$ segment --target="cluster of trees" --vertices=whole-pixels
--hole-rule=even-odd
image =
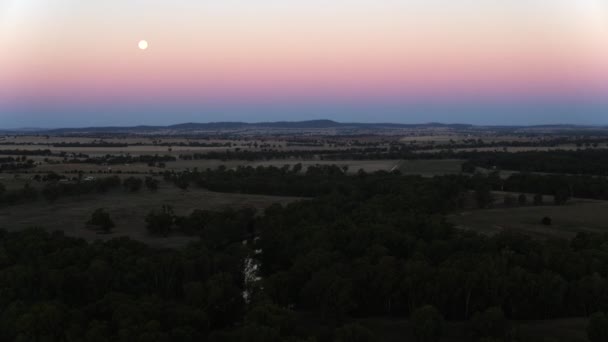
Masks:
[[[608,175],[608,149],[586,149],[569,151],[564,150],[548,151],[534,151],[507,153],[508,152],[491,152],[463,153],[462,156],[466,157],[471,167],[480,167],[490,169],[495,168],[525,172],[536,172],[589,175],[600,175],[604,176]]]
[[[0,341],[83,341],[88,342],[113,341],[223,341],[228,332],[235,337],[229,341],[242,341],[243,331],[261,331],[273,334],[278,327],[264,329],[264,319],[280,321],[281,309],[254,305],[249,312],[242,297],[243,284],[241,266],[245,251],[241,244],[234,244],[222,250],[211,251],[201,242],[180,250],[157,250],[127,239],[115,239],[109,242],[88,244],[80,239],[68,238],[59,233],[50,234],[40,230],[28,230],[16,233],[0,232],[0,285],[3,294],[0,299]]]
[[[167,236],[173,233],[177,233],[195,236],[199,236],[210,246],[222,246],[253,238],[255,234],[255,210],[251,208],[235,209],[225,209],[221,211],[195,210],[188,215],[183,216],[179,216],[175,214],[172,207],[167,205],[163,205],[160,210],[152,210],[145,218],[147,231],[152,235]]]
[[[19,150],[21,149],[8,150],[4,149],[6,150],[0,150],[0,155],[8,155],[29,156],[50,156],[54,154],[48,149],[40,150],[42,149],[34,150]]]
[[[137,156],[127,155],[114,155],[107,154],[107,155],[98,157],[76,158],[63,161],[69,163],[94,164],[100,165],[105,164],[109,165],[124,164],[144,163],[151,166],[158,165],[164,166],[166,162],[177,161],[176,157],[168,155],[141,155]]]
[[[313,198],[285,205],[273,205],[258,216],[254,210],[196,211],[180,217],[168,206],[149,213],[145,219],[150,234],[165,236],[174,232],[200,236],[201,241],[179,250],[152,249],[124,238],[90,244],[58,234],[48,234],[37,229],[18,233],[0,232],[0,287],[5,295],[0,298],[0,340],[84,341],[122,340],[170,341],[374,341],[375,333],[358,322],[370,317],[392,317],[410,320],[414,341],[439,341],[445,320],[469,321],[467,333],[472,341],[526,341],[510,330],[508,319],[535,319],[593,315],[596,312],[608,312],[608,235],[581,233],[571,240],[541,240],[506,232],[490,237],[456,229],[442,215],[462,205],[462,195],[473,188],[481,192],[511,185],[495,175],[459,175],[430,178],[402,176],[397,172],[347,175],[344,169],[336,166],[313,166],[304,171],[301,166],[224,169],[165,174],[166,179],[173,181],[175,177],[218,191],[305,195]],[[594,315],[588,333],[594,342],[606,336],[605,315],[598,313]],[[248,288],[243,269],[250,259],[259,265],[259,285]],[[109,231],[113,223],[105,210],[94,211],[89,223]],[[110,177],[112,185],[139,188],[156,180]],[[96,190],[97,181],[76,183],[69,186],[89,186]],[[317,317],[323,324],[315,323],[309,316]]]
[[[51,145],[54,147],[77,147],[84,148],[97,147],[124,148],[130,146],[126,143],[117,143],[102,141],[96,141],[94,142],[67,142],[55,143]]]
[[[35,167],[35,164],[33,160],[29,159],[25,156],[19,157],[0,157],[0,173],[8,171],[12,171],[22,169],[30,169]]]
[[[349,317],[391,316],[396,317],[412,317],[418,308],[429,304],[447,320],[475,320],[475,317],[497,317],[490,322],[508,319],[547,319],[559,317],[584,316],[597,311],[608,311],[608,235],[580,234],[571,241],[541,241],[507,232],[489,237],[452,228],[440,215],[441,197],[435,198],[436,207],[420,199],[414,184],[356,195],[333,194],[308,201],[297,202],[284,207],[270,207],[255,225],[260,228],[256,245],[262,252],[259,256],[265,293],[278,305],[300,311],[314,311],[326,321],[344,322]],[[504,338],[507,330],[502,328],[498,337]],[[484,333],[485,337],[493,337],[493,333]]]

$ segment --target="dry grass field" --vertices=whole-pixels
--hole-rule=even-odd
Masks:
[[[399,169],[403,174],[414,175],[418,174],[423,176],[430,177],[437,175],[454,174],[461,173],[461,167],[464,161],[465,160],[451,159],[443,159],[439,160],[405,160],[400,162]]]
[[[150,236],[146,231],[144,218],[150,210],[160,209],[162,205],[172,205],[177,215],[185,215],[196,209],[220,210],[226,208],[234,208],[251,207],[262,210],[274,203],[284,204],[297,200],[299,198],[242,194],[217,193],[199,189],[183,191],[171,185],[163,184],[157,193],[151,193],[145,189],[133,194],[118,190],[104,194],[94,194],[77,197],[67,197],[61,198],[54,203],[49,203],[42,199],[32,203],[0,208],[0,228],[11,230],[16,230],[32,227],[42,227],[50,231],[63,230],[68,235],[83,238],[90,241],[99,239],[104,240],[122,236],[128,236],[136,240],[144,242],[157,247],[176,247],[181,246],[194,239],[182,236],[172,236],[165,238],[158,238]],[[87,228],[85,223],[96,208],[106,208],[116,225],[112,234],[99,234],[95,231]]]
[[[493,234],[503,231],[515,231],[541,238],[571,238],[579,232],[593,232],[608,233],[608,201],[574,199],[564,206],[556,206],[550,205],[536,206],[530,205],[510,208],[500,207],[489,209],[463,211],[449,215],[448,220],[460,228],[469,229],[488,234]],[[541,224],[542,217],[548,217],[552,219],[552,224],[548,226]],[[548,195],[544,200],[546,204],[551,203]],[[501,199],[498,195],[495,203],[501,203]]]
[[[509,152],[513,153],[517,152],[540,151],[548,151],[561,150],[574,151],[582,148],[574,144],[562,144],[564,145],[550,146],[522,146],[514,147],[508,146],[502,147],[498,147],[456,148],[450,150],[456,152]],[[412,152],[419,153],[436,153],[441,152],[447,149],[424,149],[422,150],[416,150]],[[593,148],[594,149],[604,149],[608,148],[608,146],[603,144]],[[586,149],[588,147],[583,147]]]

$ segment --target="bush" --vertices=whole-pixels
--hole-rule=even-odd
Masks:
[[[587,334],[590,342],[603,342],[608,341],[608,316],[602,312],[597,312],[590,316],[590,317],[587,329]]]
[[[136,192],[140,190],[142,186],[143,182],[140,178],[132,177],[128,177],[130,178],[126,178],[123,182],[123,186],[130,192]]]
[[[360,325],[356,324],[349,324],[335,330],[334,335],[334,341],[339,342],[371,342],[376,340],[373,332],[366,328]]]
[[[163,206],[161,211],[157,211],[153,210],[146,216],[146,227],[149,233],[153,235],[158,235],[167,236],[170,232],[173,225],[175,216],[171,207],[169,206]]]
[[[527,202],[527,196],[524,194],[520,194],[518,197],[518,204],[521,205],[525,205]]]
[[[114,228],[115,226],[114,222],[111,220],[110,215],[102,208],[100,208],[95,210],[91,216],[91,219],[87,223],[87,224],[96,226],[106,233],[110,232],[111,228]]]
[[[488,338],[486,337],[499,338],[503,337],[507,334],[508,328],[508,322],[504,315],[503,310],[499,307],[491,307],[484,311],[474,315],[471,322],[473,335],[477,338]]]
[[[159,181],[151,177],[146,177],[145,180],[145,185],[148,190],[153,191],[153,192],[158,190],[159,186]]]
[[[443,318],[437,309],[432,306],[428,305],[415,310],[412,314],[411,318],[415,337],[417,342],[436,342],[441,339],[444,322]]]

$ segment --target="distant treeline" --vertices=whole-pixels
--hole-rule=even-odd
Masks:
[[[524,172],[535,172],[596,175],[608,176],[608,149],[583,149],[572,151],[565,150],[547,151],[530,151],[509,153],[507,152],[493,152],[459,153],[460,156],[467,159],[470,167],[480,167],[490,169],[494,168]]]
[[[168,155],[141,155],[137,156],[127,155],[114,155],[106,154],[108,155],[97,157],[89,157],[82,159],[78,159],[76,158],[67,160],[66,163],[85,164],[95,164],[99,165],[106,164],[111,165],[120,164],[124,164],[145,163],[151,165],[155,165],[159,163],[164,163],[177,160],[176,157]]]
[[[114,148],[124,148],[129,146],[129,144],[125,143],[100,142],[93,142],[89,143],[79,142],[63,142],[59,143],[53,143],[51,146],[60,148],[64,147],[97,148],[103,147]]]
[[[52,151],[48,149],[40,150],[42,149],[34,150],[24,150],[16,149],[14,150],[0,150],[0,155],[9,155],[30,156],[49,156],[53,155]]]

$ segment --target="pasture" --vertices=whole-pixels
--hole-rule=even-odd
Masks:
[[[487,234],[494,234],[504,231],[514,231],[541,238],[572,238],[579,232],[608,233],[608,201],[604,201],[577,199],[573,199],[563,206],[545,205],[539,206],[529,205],[518,207],[498,207],[489,209],[469,210],[457,212],[449,215],[447,219],[459,228],[472,230]],[[549,217],[552,221],[551,225],[543,225],[541,221],[543,217]],[[550,203],[546,197],[544,203]],[[499,197],[495,203],[500,203]]]
[[[161,183],[161,187],[158,192],[152,193],[143,189],[136,193],[130,193],[120,190],[111,191],[106,194],[91,194],[75,197],[62,197],[52,204],[40,198],[35,202],[0,208],[0,228],[8,230],[18,230],[30,227],[41,227],[50,231],[63,230],[66,235],[82,238],[90,241],[103,240],[124,236],[158,247],[180,247],[195,238],[182,236],[154,237],[148,234],[145,227],[145,217],[151,210],[160,209],[162,205],[171,205],[177,215],[185,215],[196,209],[219,210],[227,208],[235,208],[252,207],[260,211],[275,203],[285,204],[299,199],[294,197],[285,197],[243,194],[234,194],[220,193],[197,189],[182,191],[171,184]],[[98,208],[105,208],[109,213],[116,226],[111,234],[101,234],[86,227],[86,222],[90,217],[92,212]]]

